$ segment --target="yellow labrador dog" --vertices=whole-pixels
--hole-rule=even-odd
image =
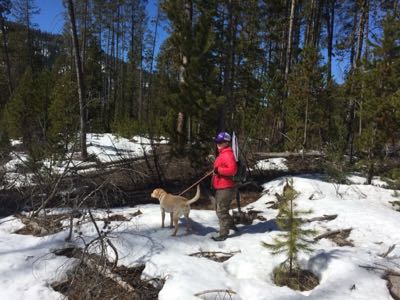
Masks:
[[[190,204],[196,202],[200,197],[200,187],[201,186],[197,185],[197,190],[196,194],[193,199],[188,200],[182,196],[173,195],[168,193],[164,190],[160,188],[155,189],[152,193],[150,197],[156,198],[160,201],[160,205],[162,218],[162,228],[164,228],[165,212],[169,212],[171,220],[170,226],[172,229],[172,225],[174,222],[175,229],[172,236],[175,236],[178,230],[178,221],[181,216],[184,215],[186,219],[187,223],[187,233],[190,229],[190,221],[189,217],[190,209]]]

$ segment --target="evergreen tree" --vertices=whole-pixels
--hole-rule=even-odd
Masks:
[[[36,25],[32,21],[33,15],[39,14],[40,10],[37,6],[34,0],[13,0],[13,14],[17,22],[18,23],[24,26],[24,30],[19,33],[23,35],[21,38],[23,42],[20,45],[21,49],[18,49],[18,54],[23,68],[21,74],[28,65],[31,69],[34,74],[40,69],[40,60],[36,54],[38,52],[35,46],[34,38],[32,34],[33,30]]]
[[[323,118],[325,90],[326,83],[325,80],[325,70],[320,63],[321,59],[315,47],[308,47],[302,50],[300,62],[294,66],[288,82],[288,97],[285,102],[286,119],[287,133],[288,138],[285,146],[290,150],[299,149],[299,148],[306,149],[315,147],[320,149],[324,143],[322,137],[326,134],[325,129],[328,128],[327,119]]]
[[[79,127],[79,107],[77,101],[77,84],[72,80],[72,76],[70,71],[63,73],[56,82],[51,95],[51,103],[49,108],[50,130],[50,137],[53,143],[56,144],[61,143],[65,150],[76,136],[77,131]]]
[[[24,146],[28,149],[29,153],[33,159],[40,159],[45,153],[45,144],[47,140],[48,120],[48,107],[50,100],[50,95],[52,87],[52,82],[50,74],[48,70],[44,70],[39,74],[38,78],[34,79],[31,69],[28,67],[15,90],[11,99],[5,109],[5,121],[7,125],[7,130],[10,137],[15,138],[22,138]]]
[[[399,46],[400,36],[400,21],[398,17],[389,12],[382,21],[383,35],[376,45],[373,50],[373,59],[371,63],[366,66],[366,71],[359,73],[357,78],[362,83],[358,92],[360,98],[358,112],[358,117],[360,121],[358,137],[356,141],[357,148],[361,154],[365,153],[367,157],[369,168],[369,182],[372,178],[374,165],[377,159],[383,159],[386,145],[390,145],[395,148],[396,144],[400,137],[400,50]]]
[[[35,95],[34,94],[35,86],[32,73],[32,70],[28,67],[15,90],[11,99],[9,103],[7,104],[5,113],[6,113],[7,128],[9,133],[10,137],[15,138],[22,137],[23,143],[27,146],[31,144],[33,136],[31,134],[31,129],[29,125],[31,125],[35,115],[34,110],[35,109],[34,105],[29,105],[28,101],[32,101]]]
[[[194,7],[197,17],[193,25],[188,25],[186,18],[182,16],[182,12],[176,9],[185,7],[182,0],[172,0],[164,2],[164,9],[172,23],[173,31],[170,38],[173,49],[187,59],[184,70],[184,81],[180,81],[178,88],[180,89],[171,92],[168,97],[168,102],[172,109],[177,114],[181,111],[186,116],[187,126],[186,138],[192,137],[193,139],[189,153],[195,161],[200,157],[198,151],[205,151],[207,145],[203,143],[209,141],[216,129],[215,125],[218,121],[218,112],[224,98],[218,95],[218,72],[213,63],[213,55],[212,51],[214,42],[214,36],[212,31],[211,22],[215,9],[215,3],[212,1],[193,1]],[[178,141],[180,136],[171,129],[172,140],[175,145],[183,146]]]
[[[315,230],[303,229],[302,226],[302,222],[300,217],[305,214],[310,213],[310,211],[303,211],[295,210],[295,206],[293,202],[298,195],[298,192],[293,189],[293,179],[287,180],[283,190],[282,201],[277,218],[277,223],[280,230],[284,231],[277,236],[279,237],[274,237],[272,243],[268,243],[262,242],[262,245],[268,249],[272,250],[272,254],[276,255],[277,254],[284,253],[288,258],[283,262],[282,266],[288,266],[288,271],[290,275],[294,274],[295,270],[298,269],[297,257],[300,252],[309,252],[312,250],[310,245],[311,241],[306,238],[315,234]]]

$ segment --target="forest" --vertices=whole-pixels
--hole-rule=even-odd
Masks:
[[[338,155],[347,154],[351,163],[354,155],[372,162],[398,150],[399,128],[399,22],[398,1],[341,1],[327,0],[294,1],[160,1],[155,16],[150,17],[146,9],[148,1],[76,1],[73,5],[75,34],[80,63],[77,67],[66,0],[64,31],[58,35],[41,32],[32,22],[32,15],[39,13],[34,1],[3,1],[1,5],[1,64],[0,74],[1,144],[7,144],[8,139],[22,137],[24,145],[33,156],[42,156],[54,151],[54,145],[66,144],[80,132],[112,132],[126,137],[138,134],[169,137],[178,154],[204,153],[212,136],[222,130],[236,131],[242,140],[256,145],[265,151],[323,150]],[[162,26],[169,33],[160,46],[156,39]],[[80,70],[80,84],[76,74]]]

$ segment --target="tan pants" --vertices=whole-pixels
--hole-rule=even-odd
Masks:
[[[215,197],[215,203],[214,203],[217,216],[219,220],[220,231],[219,236],[227,236],[229,233],[229,229],[233,227],[233,219],[229,213],[230,205],[232,201],[236,196],[236,188],[231,188],[227,189],[216,190]]]

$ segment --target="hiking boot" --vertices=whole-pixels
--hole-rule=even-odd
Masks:
[[[215,241],[223,241],[227,239],[227,236],[219,236],[215,237],[210,237]]]

